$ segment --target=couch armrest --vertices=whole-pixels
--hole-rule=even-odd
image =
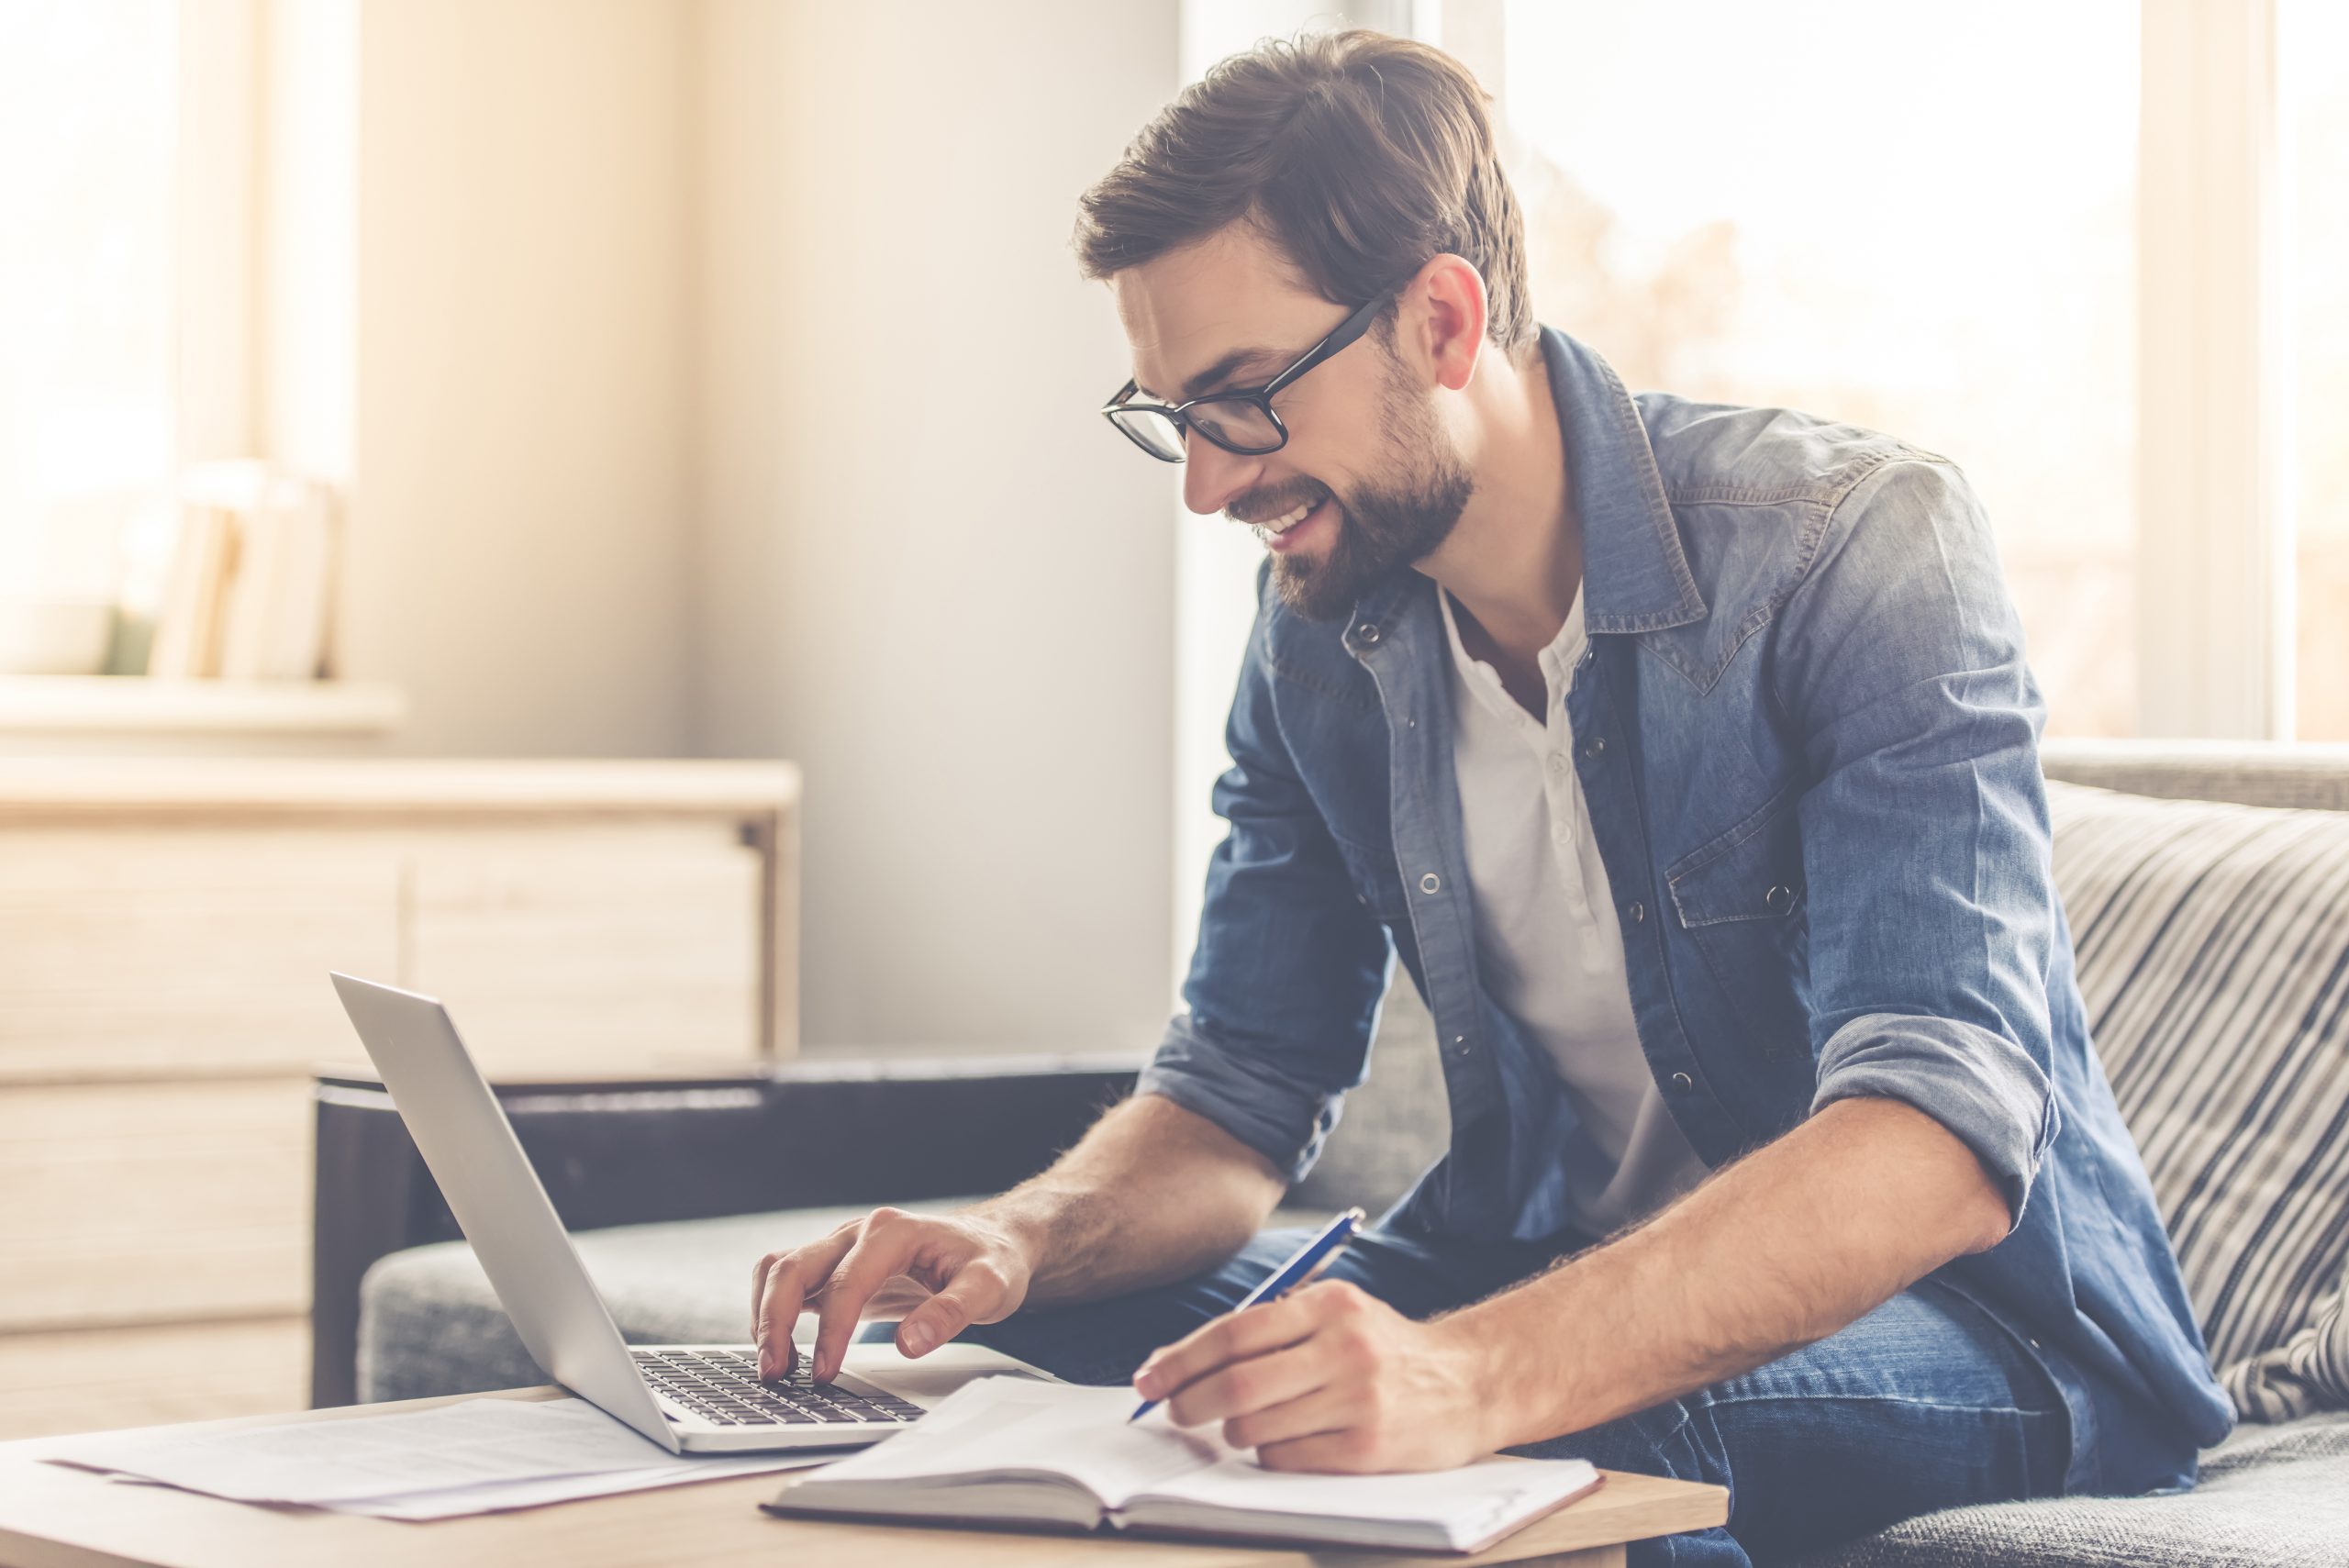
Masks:
[[[495,1086],[509,1121],[566,1226],[577,1229],[828,1205],[898,1202],[1001,1190],[1044,1168],[1109,1105],[1130,1092],[1136,1072],[1124,1059],[1030,1056],[855,1065],[799,1062],[745,1076]],[[369,1265],[391,1251],[462,1234],[378,1079],[339,1073],[317,1077],[312,1319],[314,1407],[353,1402],[360,1282]]]

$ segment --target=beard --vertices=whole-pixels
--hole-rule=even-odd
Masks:
[[[1442,543],[1456,524],[1474,489],[1474,482],[1428,403],[1402,384],[1398,368],[1391,359],[1380,424],[1389,450],[1397,455],[1393,471],[1356,486],[1350,495],[1331,491],[1330,500],[1340,507],[1336,539],[1324,559],[1274,555],[1271,565],[1273,583],[1284,604],[1308,620],[1327,623],[1347,618],[1361,597],[1376,582],[1399,568],[1422,560]]]

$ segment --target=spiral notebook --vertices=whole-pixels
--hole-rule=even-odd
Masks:
[[[829,1515],[1085,1530],[1098,1529],[1453,1552],[1478,1551],[1598,1486],[1601,1477],[1587,1462],[1497,1457],[1443,1472],[1354,1476],[1267,1471],[1207,1430],[1176,1429],[1162,1412],[1129,1426],[1132,1392],[991,1376],[961,1388],[909,1429],[852,1457],[809,1472],[763,1507],[780,1514]]]

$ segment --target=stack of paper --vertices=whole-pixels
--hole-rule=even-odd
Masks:
[[[669,1452],[582,1400],[567,1398],[542,1402],[481,1398],[418,1412],[224,1431],[109,1434],[62,1445],[51,1462],[228,1498],[414,1520],[439,1518],[808,1465],[832,1456],[794,1452],[685,1458]]]

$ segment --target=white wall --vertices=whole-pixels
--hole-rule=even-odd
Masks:
[[[1075,199],[1177,84],[1174,0],[1035,0],[1016,6],[707,0],[700,7],[701,178],[698,606],[694,745],[711,755],[790,755],[807,769],[804,1037],[814,1043],[1141,1047],[1163,1026],[1169,936],[1174,556],[1167,473],[1132,451],[1093,412],[1127,373],[1127,351],[1105,290],[1080,281],[1069,245]]]
[[[662,754],[685,750],[692,490],[687,447],[692,393],[692,10],[668,0],[371,0],[360,14],[353,549],[340,647],[349,674],[399,682],[413,705],[398,750],[456,754]]]
[[[1195,944],[1208,863],[1229,826],[1213,811],[1210,795],[1215,781],[1230,764],[1224,734],[1247,636],[1256,612],[1255,574],[1266,553],[1252,533],[1219,517],[1197,517],[1184,509],[1177,491],[1167,503],[1177,522],[1174,741],[1170,927],[1174,981],[1178,989]],[[1196,81],[1219,61],[1268,38],[1364,25],[1419,36],[1432,41],[1443,7],[1424,0],[1183,0],[1180,52],[1183,81]]]

